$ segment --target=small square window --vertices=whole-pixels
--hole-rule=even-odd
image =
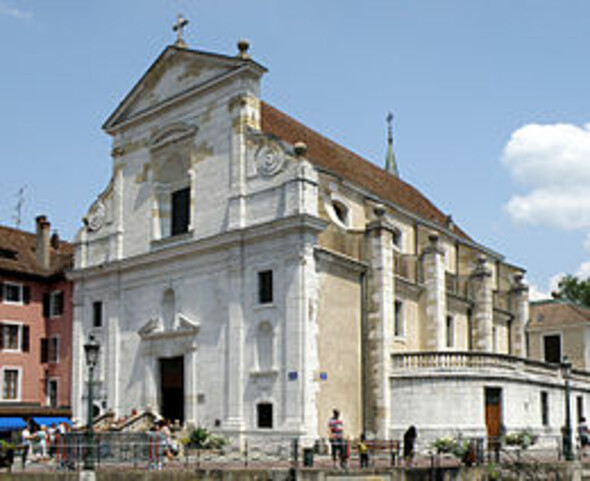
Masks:
[[[273,302],[273,270],[266,270],[258,273],[258,300],[260,304],[267,304]]]
[[[270,403],[259,403],[257,406],[257,427],[264,429],[273,429],[273,405]]]
[[[92,320],[93,318],[92,325],[94,327],[102,327],[103,323],[103,306],[102,301],[95,301],[92,305]]]
[[[3,284],[3,299],[5,303],[22,304],[24,296],[23,295],[23,287],[21,284],[7,283],[9,282]]]

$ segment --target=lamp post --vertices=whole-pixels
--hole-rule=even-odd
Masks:
[[[88,388],[87,427],[87,440],[88,448],[86,456],[84,460],[84,470],[94,471],[95,468],[94,463],[93,440],[93,417],[92,413],[93,409],[93,387],[94,369],[98,361],[100,346],[92,334],[84,347],[86,363],[88,367]]]
[[[572,461],[574,458],[573,452],[572,433],[570,403],[571,392],[570,389],[570,382],[572,365],[566,355],[562,361],[563,376],[565,381],[565,425],[563,438],[564,450],[564,456],[567,461]]]

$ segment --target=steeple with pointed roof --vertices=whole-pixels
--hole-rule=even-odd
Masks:
[[[388,131],[388,144],[386,158],[385,166],[385,170],[397,177],[399,177],[399,174],[394,151],[393,146],[393,134],[392,127],[393,115],[391,112],[387,115]]]

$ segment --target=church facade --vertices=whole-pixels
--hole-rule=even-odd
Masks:
[[[525,326],[528,320],[528,290],[523,281],[524,270],[506,262],[502,255],[474,241],[422,194],[398,177],[391,151],[386,171],[322,136],[261,100],[260,84],[266,69],[249,57],[247,43],[241,42],[236,56],[212,54],[177,45],[168,46],[103,125],[112,140],[112,179],[91,206],[75,242],[73,362],[73,409],[75,417],[85,419],[86,371],[82,346],[91,334],[101,343],[101,354],[95,391],[96,411],[113,410],[117,416],[149,407],[171,420],[208,427],[229,435],[326,436],[326,423],[334,407],[343,413],[346,434],[354,437],[367,430],[382,438],[398,437],[413,423],[426,438],[458,431],[475,435],[496,435],[500,429],[527,426],[556,433],[560,424],[546,428],[537,398],[542,390],[561,397],[563,381],[557,366],[526,360]],[[572,384],[585,397],[584,378]],[[554,420],[563,415],[554,401]]]

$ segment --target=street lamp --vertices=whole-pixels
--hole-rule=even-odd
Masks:
[[[98,361],[100,346],[92,334],[88,341],[84,346],[85,357],[89,372],[88,375],[88,389],[87,428],[87,438],[88,450],[84,462],[84,470],[94,471],[93,435],[93,386],[94,370]]]
[[[567,461],[572,461],[574,458],[573,452],[572,433],[570,403],[570,398],[571,394],[570,389],[570,382],[572,367],[572,365],[567,356],[564,356],[561,364],[563,372],[563,376],[565,381],[565,425],[563,438],[564,450],[564,456]]]

